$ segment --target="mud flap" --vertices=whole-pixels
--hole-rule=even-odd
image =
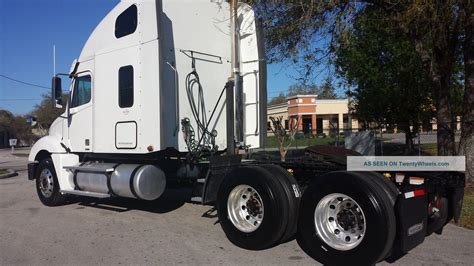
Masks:
[[[202,204],[210,204],[215,203],[220,185],[226,176],[230,172],[241,165],[241,156],[232,155],[230,156],[215,156],[210,158],[211,174],[206,178],[202,194]]]
[[[401,193],[398,198],[395,207],[395,211],[397,219],[397,234],[393,248],[394,253],[406,253],[423,242],[426,235],[427,225],[427,196],[425,190],[418,187],[415,191],[413,188],[408,189]]]
[[[464,191],[464,187],[457,187],[459,188],[454,188],[450,196],[450,200],[449,201],[451,206],[450,207],[450,211],[451,209],[453,213],[453,217],[456,223],[458,222],[461,214],[461,211],[463,203]]]
[[[36,162],[32,162],[34,163],[28,163],[28,180],[33,180],[35,179],[35,175],[37,167],[38,167],[38,163]]]

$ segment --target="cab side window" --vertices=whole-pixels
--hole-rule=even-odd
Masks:
[[[134,75],[133,66],[129,65],[128,66],[124,66],[119,69],[119,75],[118,79],[119,79],[118,83],[119,87],[119,107],[122,108],[126,108],[131,107],[133,106],[134,98]]]
[[[91,76],[89,75],[84,75],[86,76],[81,76],[76,78],[74,85],[73,96],[71,103],[71,108],[77,107],[87,103],[90,102],[91,98]]]
[[[117,18],[115,22],[115,36],[116,38],[120,38],[131,34],[134,33],[137,27],[137,7],[136,5],[132,5],[120,14]]]

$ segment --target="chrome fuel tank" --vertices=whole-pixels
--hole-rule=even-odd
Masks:
[[[166,186],[166,177],[163,171],[154,165],[126,164],[100,163],[89,163],[81,166],[75,173],[74,180],[77,190],[108,194],[112,194],[117,196],[147,200],[152,200],[156,199],[162,195]]]

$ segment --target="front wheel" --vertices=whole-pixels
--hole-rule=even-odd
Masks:
[[[314,259],[324,264],[333,265],[371,265],[385,258],[393,244],[395,238],[396,226],[394,211],[391,201],[384,189],[366,176],[341,171],[330,173],[315,179],[305,191],[301,202],[297,238],[298,243],[303,250]]]
[[[40,162],[36,174],[36,188],[38,196],[40,200],[44,205],[49,206],[55,206],[64,204],[66,200],[66,195],[61,194],[59,184],[54,166],[51,157]]]

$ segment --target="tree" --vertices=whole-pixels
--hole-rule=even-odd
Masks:
[[[292,84],[288,89],[287,93],[280,92],[280,94],[276,97],[272,98],[269,102],[269,104],[275,104],[282,103],[286,102],[286,98],[292,96],[298,95],[317,94],[319,90],[317,85],[315,84]]]
[[[40,104],[36,105],[34,109],[31,113],[31,115],[36,117],[38,123],[44,128],[49,128],[55,119],[60,115],[64,113],[68,97],[68,94],[63,94],[62,99],[63,107],[60,109],[53,108],[51,96],[45,94]]]
[[[462,7],[459,1],[433,1],[407,2],[397,6],[388,1],[380,1],[386,12],[390,17],[411,40],[429,75],[436,109],[436,113],[438,128],[437,132],[438,146],[438,155],[451,155],[455,153],[451,103],[449,95],[450,83],[453,76],[460,44],[461,26],[463,19]]]
[[[286,160],[286,156],[288,149],[294,140],[294,136],[298,130],[298,124],[300,123],[300,119],[295,117],[289,119],[289,128],[290,129],[286,130],[283,124],[283,116],[278,117],[270,117],[271,122],[271,131],[273,132],[279,143],[279,149],[282,163]]]
[[[293,84],[295,85],[291,85],[288,90],[287,96],[303,95],[312,94],[317,94],[318,90],[318,86],[315,84]]]
[[[454,136],[452,128],[451,105],[449,94],[450,82],[459,50],[461,30],[466,22],[466,13],[472,14],[472,4],[469,0],[459,1],[399,1],[385,0],[360,2],[356,1],[278,1],[252,0],[257,12],[257,17],[263,23],[265,30],[267,55],[270,62],[290,61],[300,66],[302,75],[309,76],[315,74],[314,67],[322,63],[331,63],[333,56],[339,48],[339,41],[345,39],[353,29],[353,22],[365,12],[367,7],[377,7],[384,11],[385,15],[383,19],[399,29],[401,33],[409,38],[422,62],[423,67],[429,74],[430,86],[434,101],[438,126],[438,155],[448,155],[454,153]],[[464,105],[468,112],[472,106],[468,107]]]
[[[406,133],[406,152],[410,153],[414,149],[413,138],[419,127],[424,115],[430,116],[431,97],[429,88],[430,84],[426,73],[412,43],[397,32],[390,23],[383,20],[384,14],[378,7],[368,7],[363,14],[354,21],[354,28],[349,37],[342,41],[336,54],[337,58],[335,62],[339,75],[355,88],[350,92],[355,100],[356,117],[368,122],[374,122],[380,125],[390,124],[399,127]]]
[[[285,62],[286,65],[292,65],[298,72],[300,76],[298,78],[303,84],[311,80],[316,73],[316,69],[320,66],[330,63],[331,55],[335,47],[334,37],[348,30],[351,20],[360,8],[358,3],[351,1],[338,1],[334,0],[326,1],[293,1],[271,0],[248,0],[246,1],[254,7],[257,19],[260,21],[264,28],[267,62],[271,63],[278,62]]]
[[[283,103],[287,100],[286,99],[287,95],[286,97],[281,91],[278,96],[271,99],[268,103],[269,105],[273,105]]]
[[[461,139],[460,138],[459,155],[466,155],[466,176],[469,180],[474,181],[474,134],[473,130],[474,126],[474,8],[470,1],[463,1],[465,19],[463,48],[464,74],[465,79],[464,84],[465,85],[464,92],[462,114]]]
[[[9,137],[18,139],[19,144],[30,145],[36,138],[32,132],[31,127],[27,123],[27,118],[24,116],[15,116],[10,112],[6,110],[0,110],[0,131],[8,132]]]
[[[461,51],[464,58],[464,94],[462,108],[462,129],[460,145],[458,153],[466,155],[467,179],[473,179],[474,164],[473,137],[473,125],[474,113],[473,109],[474,99],[474,43],[473,39],[474,15],[474,7],[471,0],[453,0],[449,1],[425,1],[407,2],[397,7],[385,4],[385,9],[392,14],[405,33],[409,35],[416,47],[417,51],[430,75],[432,90],[435,98],[438,128],[438,155],[448,155],[456,153],[454,141],[452,114],[456,112],[452,110],[453,100],[451,96],[450,83],[456,70],[456,62]]]
[[[14,115],[10,112],[8,110],[0,109],[0,130],[4,131],[8,131],[9,127],[11,124],[14,118]]]
[[[38,138],[32,133],[32,129],[30,125],[28,125],[26,116],[15,116],[12,122],[10,129],[13,136],[18,139],[19,142],[24,145],[30,145]]]
[[[332,79],[329,77],[326,78],[326,79],[319,89],[318,95],[318,99],[336,99],[337,97],[336,92],[335,94],[335,89],[332,83]]]

